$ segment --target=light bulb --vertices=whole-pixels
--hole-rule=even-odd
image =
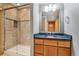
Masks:
[[[48,7],[49,11],[51,11],[53,7],[50,3],[49,5],[49,9]]]
[[[53,11],[56,11],[57,7],[56,5],[53,5]]]
[[[56,11],[56,9],[54,8],[51,10]]]
[[[20,6],[20,3],[17,3],[18,6]]]
[[[46,12],[50,11],[48,9],[48,5],[47,7],[46,5],[44,11]]]

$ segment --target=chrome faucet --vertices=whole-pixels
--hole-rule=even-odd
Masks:
[[[52,32],[49,32],[51,37],[52,33]]]

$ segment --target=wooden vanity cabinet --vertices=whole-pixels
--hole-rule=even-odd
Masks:
[[[57,56],[57,47],[48,46],[44,46],[44,56]]]
[[[71,54],[71,53],[70,50],[71,52],[70,48],[65,48],[61,47],[63,48],[59,47],[58,50],[58,56],[70,56]]]
[[[62,40],[58,41],[58,56],[70,56],[71,54],[71,41],[60,41]]]
[[[44,55],[43,52],[44,48],[43,44],[43,40],[41,39],[35,39],[34,42],[34,55],[37,56],[43,56]]]
[[[43,54],[43,45],[35,45],[35,53],[38,53]]]
[[[71,42],[70,41],[62,40],[58,40],[58,45],[59,47],[63,47],[70,48]]]
[[[49,40],[44,39],[44,45],[53,46],[57,46],[57,40],[51,40],[47,39]]]
[[[44,38],[44,56],[57,56],[57,40],[48,40],[50,39],[46,40]]]
[[[62,40],[54,39],[34,39],[34,55],[37,56],[70,56],[71,54],[71,41],[69,40],[64,40],[60,39]]]
[[[43,46],[43,40],[41,39],[36,39],[35,41],[34,39],[34,44],[42,44]]]
[[[34,56],[44,56],[42,54],[36,53],[35,52]]]

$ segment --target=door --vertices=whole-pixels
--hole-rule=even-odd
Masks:
[[[15,8],[11,8],[13,9],[9,9],[4,11],[5,15],[4,14],[5,20],[5,26],[4,24],[5,28],[5,33],[4,31],[5,35],[4,33],[5,37],[5,50],[13,47],[17,45],[18,33],[17,34],[18,30],[18,27],[16,26],[17,24],[16,20],[17,22],[17,16],[16,18],[17,14],[17,9]]]
[[[44,56],[57,56],[57,47],[49,46],[44,46]]]
[[[48,31],[51,32],[55,32],[55,21],[50,22],[52,21],[48,22]]]
[[[32,5],[30,3],[29,5],[25,5],[25,6],[18,7],[18,22],[19,20],[18,24],[19,22],[18,28],[19,32],[18,30],[18,35],[19,41],[18,39],[20,46],[21,44],[22,48],[21,50],[20,48],[21,52],[19,52],[19,47],[18,50],[18,54],[23,54],[24,51],[24,55],[30,55],[28,56],[32,55],[31,49],[32,51],[31,47],[32,49],[31,43],[32,45]],[[24,47],[23,48],[23,46],[24,46]]]

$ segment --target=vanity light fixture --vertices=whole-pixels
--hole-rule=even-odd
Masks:
[[[50,3],[48,7],[50,8],[48,8],[50,12],[51,10],[52,12],[53,7],[52,3],[51,5]]]
[[[51,11],[52,9],[52,5],[50,4],[46,6],[45,5],[44,11],[47,12]]]
[[[22,4],[18,3],[15,5],[19,6]]]
[[[49,11],[48,8],[49,10],[48,6],[45,6],[44,11],[47,12]]]
[[[57,5],[53,4],[55,5],[50,4],[46,6],[45,5],[44,11],[47,12],[52,11],[56,11],[57,7]]]
[[[55,11],[56,11],[57,7],[57,5],[53,5],[53,6],[52,10]]]

